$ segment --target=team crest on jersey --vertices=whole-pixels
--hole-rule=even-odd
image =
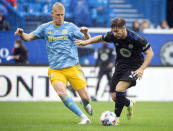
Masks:
[[[125,57],[130,57],[131,56],[131,52],[127,49],[123,48],[120,49],[120,54]]]
[[[49,30],[48,34],[52,34],[51,30],[50,32]]]
[[[101,60],[104,61],[108,60],[108,56],[107,53],[102,53],[100,57]]]
[[[68,30],[67,29],[63,29],[62,32],[62,34],[67,34],[68,32]]]
[[[131,49],[134,47],[132,46],[134,45],[130,44],[127,46]]]

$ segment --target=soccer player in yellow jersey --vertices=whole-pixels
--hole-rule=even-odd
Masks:
[[[61,3],[57,2],[53,5],[51,16],[52,14],[53,21],[40,25],[36,30],[28,34],[24,33],[23,29],[18,28],[15,33],[15,35],[17,35],[21,37],[24,41],[30,41],[36,39],[44,39],[46,43],[47,55],[48,53],[49,67],[48,72],[50,79],[52,85],[64,104],[68,108],[77,115],[81,118],[81,120],[79,124],[84,124],[91,123],[87,116],[83,113],[73,100],[68,96],[66,91],[67,83],[68,81],[72,86],[78,93],[82,100],[82,104],[87,113],[91,114],[92,116],[93,111],[91,105],[89,104],[90,98],[87,91],[86,84],[86,80],[80,66],[79,61],[77,49],[77,47],[75,43],[75,39],[85,39],[85,40],[90,38],[90,34],[88,32],[88,28],[84,27],[79,28],[75,25],[73,23],[65,22],[64,19],[65,8],[64,7]]]

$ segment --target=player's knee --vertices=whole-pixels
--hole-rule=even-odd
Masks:
[[[60,83],[56,83],[55,85],[54,83],[54,88],[56,91],[59,97],[63,97],[66,96],[67,92],[66,94],[66,88],[64,84]]]
[[[66,96],[66,91],[60,91],[59,93],[58,91],[58,96],[62,98],[62,97]]]
[[[115,93],[111,93],[111,97],[114,102],[116,99],[116,94]]]
[[[124,88],[122,88],[118,86],[117,86],[115,90],[115,92],[124,92],[125,91]]]

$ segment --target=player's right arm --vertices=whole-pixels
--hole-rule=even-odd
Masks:
[[[28,34],[26,33],[24,33],[23,29],[19,28],[18,27],[15,33],[15,35],[21,36],[20,37],[21,39],[25,41],[30,41],[35,39],[35,36],[32,32]]]
[[[112,42],[112,35],[114,35],[110,32],[107,32],[107,33],[103,35],[99,35],[91,38],[87,40],[80,40],[76,39],[75,41],[78,46],[85,46],[92,43],[97,43],[103,41],[108,42]]]
[[[78,46],[85,46],[89,44],[94,43],[101,42],[102,40],[102,35],[98,35],[98,36],[93,37],[87,40],[80,40],[76,39],[75,41]]]

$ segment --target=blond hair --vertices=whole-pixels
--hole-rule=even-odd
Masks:
[[[55,9],[64,10],[65,12],[65,9],[63,5],[64,4],[59,3],[61,2],[56,2],[52,7],[52,11]]]

